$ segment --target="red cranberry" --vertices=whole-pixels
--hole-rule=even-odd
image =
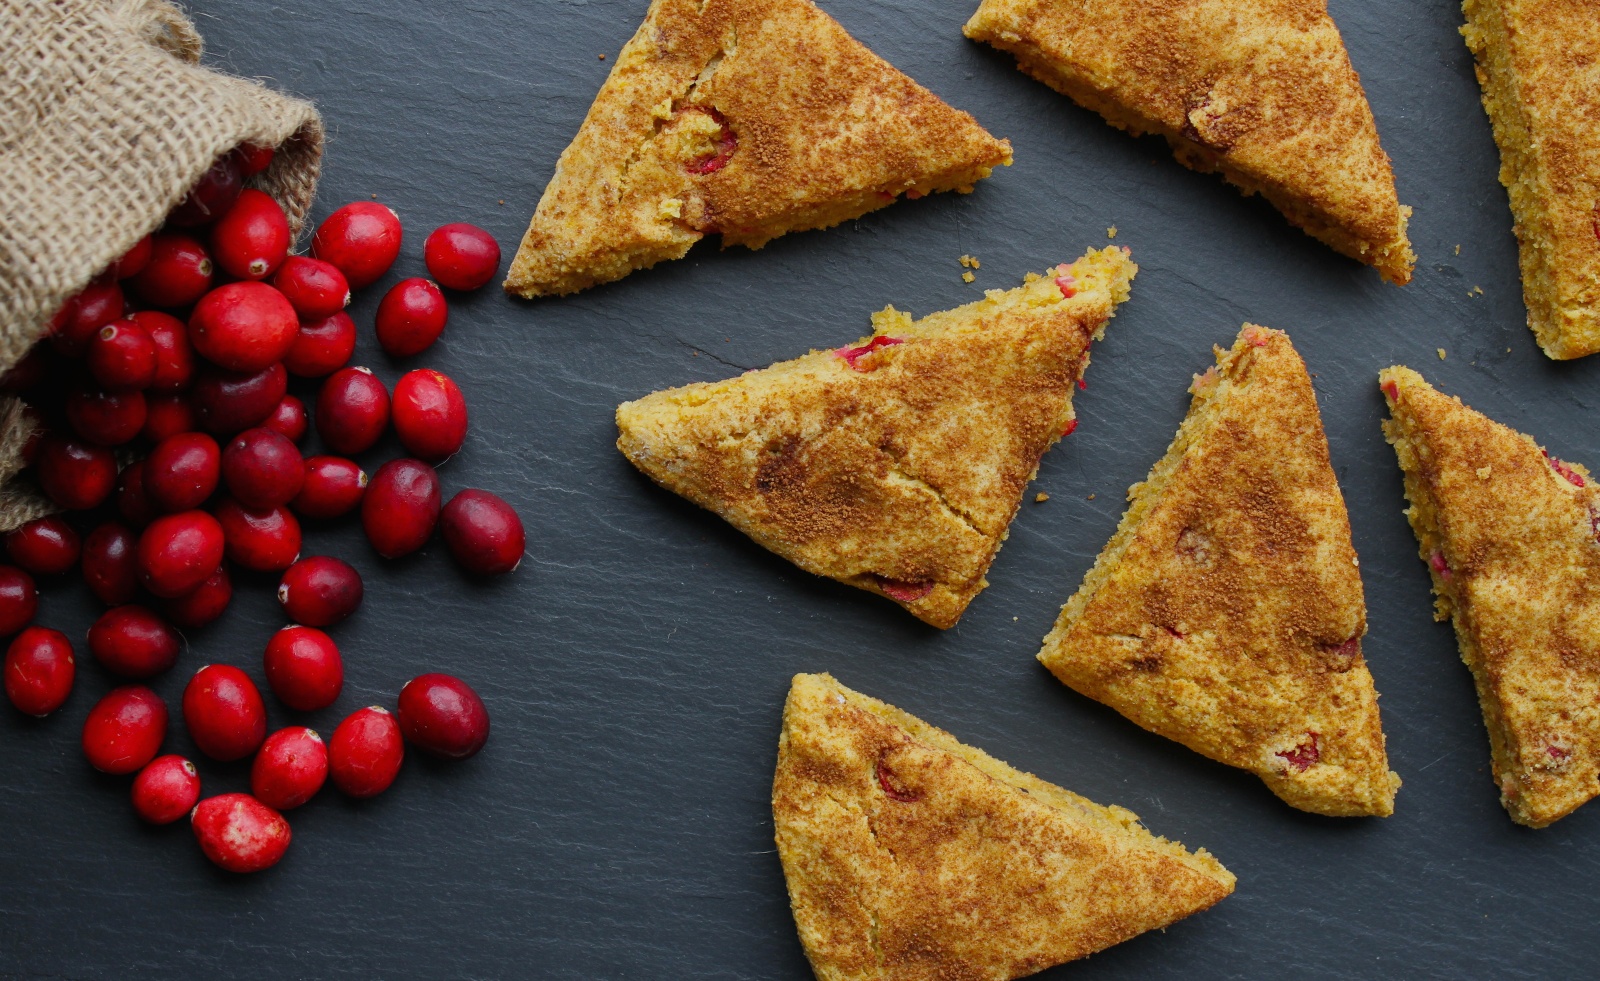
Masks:
[[[381,706],[370,706],[356,711],[344,719],[335,730],[328,745],[331,777],[340,790],[353,797],[364,798],[375,796],[388,788],[397,776],[404,757],[404,746],[400,729],[393,716]]]
[[[231,435],[248,428],[259,425],[269,417],[287,392],[287,374],[282,363],[276,363],[261,371],[253,374],[204,369],[198,373],[190,397],[199,419],[201,429],[217,435]]]
[[[241,176],[247,178],[263,172],[271,165],[275,155],[275,147],[249,144],[241,144],[232,151],[231,155]]]
[[[51,342],[60,353],[73,358],[82,357],[86,352],[89,344],[100,329],[123,316],[125,302],[122,290],[116,281],[107,276],[93,281],[80,293],[70,301],[52,327]]]
[[[141,459],[129,465],[120,473],[116,494],[116,509],[126,522],[135,528],[143,528],[160,513],[145,491],[143,478],[147,463]]]
[[[86,358],[90,374],[101,385],[109,389],[146,389],[154,382],[157,368],[157,349],[149,333],[134,319],[121,319],[102,327],[89,342]]]
[[[356,346],[357,330],[353,320],[344,311],[338,311],[324,318],[301,321],[294,344],[285,359],[285,367],[295,376],[313,378],[326,376],[347,364]]]
[[[146,235],[137,242],[114,263],[108,272],[116,279],[125,279],[136,275],[143,270],[150,260],[152,253],[151,237]]]
[[[82,744],[89,763],[99,771],[116,775],[132,773],[142,768],[155,757],[166,734],[168,713],[165,703],[153,690],[141,685],[129,685],[111,690],[91,709],[82,729]]]
[[[289,567],[299,555],[302,538],[299,523],[286,507],[280,506],[263,510],[247,509],[234,499],[225,499],[213,507],[214,515],[222,527],[226,544],[225,555],[228,560],[244,568],[256,571],[280,571]]]
[[[251,792],[264,803],[279,810],[288,810],[305,804],[321,789],[328,775],[328,755],[326,746],[318,733],[306,727],[296,726],[279,730],[267,738],[254,760],[251,771]]]
[[[468,489],[457,493],[441,511],[441,530],[445,544],[457,562],[469,572],[480,575],[492,575],[513,571],[520,563],[526,547],[524,528],[515,510],[498,496],[484,490]]]
[[[268,284],[247,281],[226,284],[211,291],[197,303],[188,321],[190,343],[198,354],[224,369],[240,372],[261,371],[282,360],[293,345],[299,325],[292,307],[283,295]]]
[[[145,268],[129,281],[140,297],[153,306],[174,309],[190,305],[204,295],[211,285],[214,267],[210,254],[199,241],[187,234],[166,232],[156,234],[152,239],[152,256]]]
[[[156,445],[145,461],[143,480],[145,493],[156,508],[165,513],[193,510],[209,499],[218,486],[221,464],[221,454],[217,443],[211,436],[196,432],[184,432],[166,438]]]
[[[448,305],[438,286],[426,279],[408,278],[398,283],[388,291],[380,302],[375,317],[378,342],[391,357],[401,358],[416,355],[431,346],[442,333],[448,318]]]
[[[102,603],[113,607],[132,602],[138,591],[137,563],[135,557],[137,538],[126,526],[114,521],[104,523],[95,529],[84,539],[81,559],[83,575],[90,589]]]
[[[368,483],[367,474],[354,462],[342,457],[322,455],[306,459],[304,465],[304,482],[300,492],[291,503],[291,507],[303,518],[320,519],[339,517],[355,509],[360,503]]]
[[[439,227],[427,237],[424,247],[425,262],[430,275],[446,288],[461,291],[475,290],[487,284],[495,275],[501,258],[500,248],[493,236],[483,229],[468,223],[451,223]]]
[[[43,438],[39,445],[35,466],[40,487],[54,503],[66,510],[85,510],[97,506],[108,498],[115,486],[117,471],[114,457],[109,449],[51,435]]]
[[[287,260],[291,237],[288,220],[281,206],[269,194],[248,187],[212,227],[210,239],[215,262],[227,274],[243,280],[262,280],[274,273]]]
[[[371,447],[382,435],[388,423],[390,411],[390,397],[382,382],[366,367],[351,367],[335,372],[324,383],[317,401],[315,420],[317,431],[329,448],[342,455],[354,455]]]
[[[69,422],[76,433],[86,441],[104,447],[119,446],[130,441],[139,435],[147,419],[147,404],[143,393],[139,391],[110,391],[76,387],[66,396],[65,411]]]
[[[362,501],[361,514],[363,527],[370,542],[381,556],[392,559],[414,552],[428,541],[440,516],[440,491],[437,476],[431,467],[419,460],[402,458],[385,463],[373,477]]]
[[[476,754],[488,740],[490,725],[488,714],[479,696],[463,681],[450,675],[429,673],[414,678],[403,687],[399,695],[397,715],[400,727],[407,741],[430,754],[447,759],[464,759]]]
[[[131,796],[135,811],[144,821],[158,825],[170,824],[187,815],[194,807],[199,799],[201,785],[197,770],[193,763],[182,756],[170,754],[157,757],[139,771],[133,782]]]
[[[263,427],[283,435],[293,443],[298,443],[306,435],[309,424],[308,416],[303,401],[292,395],[286,395],[263,423]]]
[[[392,210],[376,202],[357,201],[344,206],[334,212],[317,228],[311,245],[312,255],[336,266],[345,276],[351,288],[361,289],[376,281],[386,273],[399,254],[403,231],[399,218]]]
[[[37,612],[38,596],[34,580],[25,570],[14,566],[0,566],[0,636],[7,636],[17,633],[32,621]]]
[[[341,560],[325,556],[313,556],[296,561],[285,573],[276,596],[291,621],[308,626],[326,627],[345,619],[359,607],[364,591],[362,580],[355,569]]]
[[[202,667],[185,687],[182,704],[185,723],[197,747],[208,756],[224,762],[240,759],[255,751],[266,736],[266,710],[258,690],[246,673],[234,666],[213,664]]]
[[[228,871],[242,874],[262,871],[278,863],[288,849],[292,836],[289,824],[281,814],[246,793],[228,793],[202,800],[191,814],[191,826],[203,853],[215,864]]]
[[[141,579],[150,593],[163,598],[179,597],[201,586],[220,567],[224,551],[224,535],[221,527],[214,517],[201,511],[193,510],[156,518],[143,532],[138,543],[137,557]]]
[[[181,650],[181,642],[176,632],[154,612],[145,607],[131,604],[112,608],[99,617],[88,631],[88,645],[95,658],[108,670],[115,674],[136,679],[149,678],[168,670],[175,664]]]
[[[31,574],[38,576],[57,575],[68,571],[78,564],[81,548],[81,540],[76,530],[61,517],[52,515],[30,521],[7,533],[5,537],[6,550],[12,561]]]
[[[467,406],[459,388],[451,378],[433,369],[419,369],[407,373],[396,383],[392,405],[392,422],[402,445],[413,455],[434,463],[445,460],[460,450],[465,438],[468,420]]]
[[[154,445],[174,435],[196,431],[198,424],[198,416],[186,396],[179,394],[147,396],[145,423],[139,435]]]
[[[4,686],[7,697],[20,712],[38,717],[46,716],[64,704],[71,691],[75,674],[75,663],[70,642],[64,633],[52,629],[34,626],[25,629],[9,644],[4,661]]]
[[[267,644],[264,657],[265,674],[269,687],[288,708],[303,712],[314,711],[331,706],[342,690],[343,681],[342,659],[335,643],[325,632],[311,627],[292,625],[280,629]]]
[[[233,593],[230,577],[225,566],[220,567],[196,589],[181,596],[162,600],[161,607],[168,620],[179,628],[197,629],[213,622],[223,614],[231,601]]]
[[[222,473],[231,494],[244,506],[258,510],[276,507],[288,503],[300,490],[304,480],[303,458],[294,443],[282,434],[267,428],[254,428],[241,433],[230,442],[222,457]]]
[[[241,193],[242,179],[235,159],[229,155],[217,159],[195,184],[184,199],[168,214],[167,221],[171,226],[189,228],[207,225],[215,221],[230,208]]]
[[[182,321],[161,311],[140,311],[129,318],[141,325],[151,339],[155,349],[155,372],[149,387],[155,392],[171,394],[181,391],[190,384],[194,371],[193,351],[189,343],[187,325]]]
[[[329,317],[345,309],[351,298],[349,284],[338,268],[323,260],[300,256],[289,256],[274,278],[273,283],[286,297],[302,320],[318,320]]]

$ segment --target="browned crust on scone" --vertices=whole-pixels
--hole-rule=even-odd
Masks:
[[[1567,815],[1600,792],[1600,541],[1600,492],[1584,466],[1551,460],[1532,438],[1493,421],[1430,387],[1416,371],[1393,366],[1379,375],[1392,417],[1383,426],[1404,470],[1409,518],[1433,580],[1438,619],[1452,617],[1462,658],[1473,673],[1490,740],[1493,773],[1508,813],[1519,824],[1540,828]],[[1584,485],[1561,475],[1558,465]]]
[[[1410,210],[1398,203],[1389,159],[1381,148],[1370,106],[1323,0],[1150,0],[1117,4],[1093,0],[985,0],[964,28],[967,36],[1014,54],[1024,71],[1134,134],[1159,133],[1168,140],[1180,162],[1202,172],[1218,172],[1247,193],[1261,193],[1296,226],[1346,255],[1376,268],[1385,279],[1402,285],[1410,280],[1415,258],[1405,233]]]
[[[1045,641],[1038,659],[1064,683],[1151,730],[1221,762],[1253,772],[1292,807],[1333,816],[1390,815],[1399,778],[1389,771],[1374,685],[1359,646],[1366,629],[1364,598],[1346,510],[1333,470],[1311,382],[1286,333],[1246,324],[1231,351],[1217,350],[1219,366],[1196,378],[1192,406],[1166,455],[1129,494],[1130,506],[1120,526]]]
[[[776,838],[801,942],[820,981],[1007,981],[1089,954],[1209,907],[1233,892],[1235,877],[1203,850],[1193,853],[1144,829],[1130,811],[1102,806],[996,760],[898,709],[845,688],[828,675],[797,675],[787,699],[772,798]]]

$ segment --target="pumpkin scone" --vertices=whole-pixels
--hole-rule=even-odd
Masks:
[[[1452,618],[1462,658],[1473,674],[1489,736],[1493,772],[1505,808],[1516,823],[1539,828],[1567,815],[1600,792],[1600,541],[1600,492],[1585,467],[1552,458],[1530,437],[1494,421],[1439,392],[1408,367],[1389,367],[1379,377],[1392,416],[1383,426],[1403,468],[1409,519],[1432,577],[1437,619]]]
[[[1125,809],[1100,805],[1010,766],[883,702],[852,691],[826,675],[796,675],[786,703],[772,798],[776,840],[802,945],[820,981],[1007,981],[1085,956],[1210,907],[1233,892],[1236,878],[1203,849],[1193,853],[1148,831]]]
[[[1102,0],[985,0],[965,26],[965,34],[1015,55],[1022,70],[1136,136],[1154,132],[1165,137],[1180,162],[1200,172],[1218,172],[1246,193],[1261,193],[1294,224],[1345,255],[1376,268],[1385,279],[1401,285],[1410,280],[1415,260],[1406,232],[1410,209],[1398,203],[1389,159],[1382,149],[1371,109],[1324,0],[1174,0],[1107,3]]]
[[[1600,6],[1586,0],[1466,0],[1464,35],[1477,60],[1476,71],[1501,157],[1500,181],[1507,187],[1520,247],[1520,264],[1529,324],[1548,357],[1567,360],[1600,351]]]
[[[1400,780],[1388,767],[1374,684],[1360,649],[1366,626],[1364,597],[1344,501],[1334,475],[1311,381],[1286,333],[1246,324],[1231,351],[1217,350],[1218,364],[1195,378],[1191,408],[1163,459],[1129,493],[1130,505],[1116,531],[1045,640],[1038,659],[1062,682],[1146,728],[1213,759],[1255,773],[1277,795],[1295,808],[1332,816],[1389,816]]]
[[[906,197],[951,190],[967,192],[996,166],[1012,162],[1010,144],[992,137],[968,114],[951,107],[867,49],[808,0],[653,0],[640,29],[624,48],[575,137],[558,162],[504,282],[508,291],[529,297],[570,293],[685,254],[704,235],[721,233],[723,245],[741,244],[754,249],[787,232],[832,226]]]
[[[819,351],[724,381],[665,390],[618,407],[619,448],[633,464],[661,485],[720,515],[763,546],[811,572],[889,597],[930,625],[950,628],[987,582],[984,577],[1045,451],[1077,426],[1072,399],[1089,360],[1089,348],[1127,294],[1137,269],[1123,248],[1098,250],[1010,291],[990,290],[984,300],[916,320],[890,307],[873,316],[874,335],[836,350]]]

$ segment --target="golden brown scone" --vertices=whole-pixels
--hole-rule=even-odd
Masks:
[[[1570,359],[1600,351],[1600,6],[1590,0],[1468,0],[1462,5],[1468,22],[1461,30],[1477,59],[1477,74],[1502,160],[1500,180],[1508,189],[1517,234],[1528,321],[1545,353],[1553,359]]]
[[[1158,133],[1167,138],[1180,162],[1201,172],[1218,172],[1247,193],[1261,193],[1297,226],[1342,253],[1374,267],[1390,282],[1406,284],[1416,261],[1405,232],[1411,209],[1398,203],[1388,156],[1383,151],[1366,97],[1324,0],[1139,0],[1133,3],[1109,3],[1104,0],[985,0],[964,28],[966,35],[1014,54],[1022,70],[1133,134]]]
[[[1099,337],[1137,270],[1124,249],[1107,248],[1010,291],[991,290],[984,300],[915,320],[890,306],[873,317],[874,336],[835,350],[819,351],[727,380],[662,391],[618,407],[619,450],[659,484],[720,515],[762,545],[811,572],[889,597],[934,627],[952,627],[978,591],[1044,452],[1076,425],[1071,396],[1089,361],[1089,344]]]
[[[968,113],[954,109],[876,56],[808,0],[654,0],[637,34],[627,43],[573,141],[563,153],[511,266],[504,288],[527,297],[570,293],[682,255],[704,235],[721,232],[723,242],[756,248],[789,231],[828,227],[907,197],[948,190],[968,192],[997,165],[1011,163],[1010,144],[987,134]]]
[[[1392,417],[1383,426],[1403,468],[1410,521],[1432,576],[1437,619],[1453,618],[1461,656],[1474,676],[1491,744],[1493,774],[1513,821],[1540,828],[1568,814],[1600,792],[1600,541],[1600,494],[1586,468],[1549,457],[1530,437],[1495,422],[1431,388],[1416,371],[1393,366],[1379,375]]]
[[[1310,380],[1286,333],[1246,324],[1230,352],[1217,349],[1218,365],[1195,379],[1192,405],[1165,457],[1129,492],[1130,508],[1044,643],[1038,659],[1064,683],[1158,733],[1215,760],[1253,772],[1278,796],[1295,808],[1333,816],[1389,816],[1400,780],[1388,768],[1374,685],[1360,648],[1366,626],[1363,593],[1345,505],[1329,461],[1328,447]]]
[[[1179,844],[1151,835],[1127,809],[1101,806],[1002,762],[893,707],[844,687],[829,675],[796,675],[786,703],[773,794],[775,834],[801,942],[820,981],[1006,981],[1090,954],[1202,910],[1233,893],[1235,877],[1203,849],[1191,854]]]

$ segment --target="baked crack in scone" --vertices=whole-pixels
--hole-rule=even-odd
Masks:
[[[1383,424],[1404,472],[1408,516],[1431,574],[1436,600],[1436,619],[1452,618],[1462,658],[1473,674],[1490,740],[1493,774],[1510,817],[1519,824],[1539,828],[1567,815],[1600,792],[1600,541],[1600,493],[1585,467],[1552,458],[1531,438],[1490,419],[1433,389],[1414,370],[1393,366],[1379,375],[1392,418]]]
[[[1088,363],[1091,340],[1099,338],[1137,270],[1124,248],[1106,248],[1009,291],[991,290],[984,300],[915,320],[891,307],[873,315],[873,336],[835,350],[818,351],[725,381],[664,390],[617,408],[618,448],[651,479],[723,517],[755,541],[807,570],[888,597],[933,626],[952,627],[978,591],[1044,452],[1077,425],[1071,399]]]
[[[1202,172],[1217,172],[1247,193],[1260,193],[1294,224],[1343,254],[1376,268],[1385,279],[1398,284],[1409,282],[1415,259],[1405,231],[1411,210],[1398,204],[1390,162],[1381,147],[1371,109],[1324,0],[1173,0],[1109,3],[1102,0],[985,0],[964,28],[965,34],[1015,55],[1022,70],[1136,136],[1156,132],[1167,139],[1180,163]]]
[[[721,233],[723,243],[757,248],[787,232],[832,226],[906,197],[951,190],[968,192],[997,165],[1011,163],[1010,143],[993,138],[967,113],[954,109],[882,60],[807,0],[654,0],[639,31],[625,46],[571,145],[563,152],[510,269],[504,288],[527,297],[570,293],[682,255],[705,235]]]
[[[1038,659],[1062,682],[1150,730],[1220,762],[1254,772],[1279,797],[1298,809],[1334,816],[1390,816],[1399,780],[1388,768],[1374,685],[1360,646],[1366,627],[1364,598],[1345,505],[1329,460],[1328,448],[1310,379],[1286,333],[1246,324],[1231,351],[1217,350],[1218,365],[1195,378],[1191,408],[1163,459],[1129,493],[1130,505],[1117,530],[1046,638]]]
[[[1548,357],[1572,359],[1600,351],[1600,5],[1584,0],[1468,0],[1462,5],[1468,21],[1461,31],[1477,60],[1476,72],[1501,156],[1500,181],[1507,187],[1520,247],[1520,263],[1529,324]]]
[[[1098,951],[1210,907],[1233,892],[1236,878],[1203,849],[1193,853],[1148,831],[1125,809],[1100,805],[1010,766],[887,704],[845,688],[829,675],[796,675],[786,703],[772,798],[776,839],[800,939],[820,981],[1007,981]]]

